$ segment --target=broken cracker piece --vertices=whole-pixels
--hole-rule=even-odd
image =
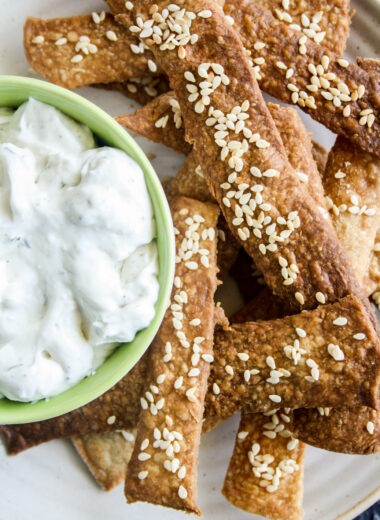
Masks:
[[[236,438],[233,452],[223,486],[222,493],[231,504],[250,513],[277,520],[300,520],[303,515],[302,505],[303,485],[303,474],[305,447],[303,443],[293,438],[288,428],[291,421],[289,411],[280,409],[274,413],[264,414],[251,414],[243,411]]]
[[[178,152],[186,155],[190,153],[192,149],[191,145],[187,143],[184,138],[184,130],[178,102],[171,93],[166,93],[153,100],[147,105],[138,110],[133,114],[127,114],[116,117],[116,121],[128,129],[133,131],[155,142],[159,142],[174,149]]]
[[[314,310],[272,321],[250,322],[232,325],[228,331],[216,330],[214,340],[214,362],[211,367],[206,405],[208,415],[228,416],[247,404],[255,412],[266,412],[278,406],[293,408],[312,408],[320,406],[346,406],[350,407],[365,405],[374,408],[379,407],[379,366],[380,342],[361,302],[355,296],[348,296],[333,304],[320,307]]]
[[[332,408],[321,407],[314,410],[295,410],[292,431],[295,436],[308,444],[331,451],[350,454],[370,454],[380,451],[380,413],[368,407],[362,407],[353,409],[347,408],[334,409]]]
[[[338,237],[344,248],[350,260],[357,279],[362,284],[368,272],[370,253],[374,246],[376,233],[380,225],[380,159],[363,151],[345,139],[339,136],[329,154],[325,171],[322,179],[326,196],[326,200]]]
[[[3,435],[9,454],[14,455],[22,451],[53,439],[69,437],[93,433],[100,433],[133,427],[137,422],[140,411],[139,401],[145,378],[147,359],[148,354],[145,354],[126,376],[107,392],[88,404],[64,415],[43,421],[18,425],[0,426],[0,431]]]
[[[54,83],[70,89],[95,83],[118,81],[150,75],[146,59],[142,53],[136,54],[131,52],[130,46],[136,43],[129,30],[116,22],[111,14],[107,13],[101,22],[95,22],[92,15],[75,16],[67,18],[56,18],[47,20],[28,17],[24,26],[24,48],[27,59],[31,67],[45,78]]]
[[[73,438],[72,441],[78,453],[84,461],[92,474],[98,483],[106,492],[121,484],[125,480],[126,468],[132,454],[136,430],[135,428],[121,431],[98,434],[90,434]]]
[[[135,447],[127,471],[125,491],[128,502],[146,501],[200,514],[196,502],[196,475],[197,457],[202,424],[204,400],[212,355],[214,324],[214,305],[213,298],[216,287],[216,223],[219,212],[216,205],[176,196],[171,201],[171,206],[177,246],[176,269],[171,302],[161,326],[150,348],[150,359],[145,390],[141,399],[142,411],[138,425]]]

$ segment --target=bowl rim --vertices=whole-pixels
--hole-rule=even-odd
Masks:
[[[82,96],[54,84],[41,80],[19,76],[10,76],[2,75],[0,79],[0,107],[18,107],[30,97],[54,106],[73,119],[88,126],[93,133],[108,145],[123,150],[137,162],[142,169],[152,204],[156,222],[159,263],[159,293],[155,308],[155,315],[149,326],[138,332],[132,342],[121,344],[92,375],[87,377],[69,389],[49,399],[26,403],[0,398],[0,424],[16,424],[46,420],[72,411],[92,401],[107,391],[128,373],[147,350],[161,323],[169,302],[174,275],[175,259],[175,245],[173,225],[167,199],[159,179],[147,157],[136,142],[121,125],[102,109]]]

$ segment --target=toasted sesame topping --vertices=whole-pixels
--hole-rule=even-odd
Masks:
[[[138,456],[138,460],[143,461],[145,461],[151,458],[151,455],[145,452],[140,452]]]
[[[269,395],[269,399],[273,402],[278,403],[280,403],[282,399],[281,398],[279,395],[271,394],[273,395]]]
[[[106,32],[106,37],[111,41],[116,41],[118,40],[117,36],[115,32],[111,30],[110,30]]]
[[[107,419],[107,424],[112,425],[116,422],[116,418],[113,414],[111,417],[110,415]]]
[[[333,321],[333,324],[337,326],[344,326],[346,325],[348,321],[347,318],[343,317],[339,317]]]
[[[330,343],[328,346],[328,353],[333,357],[335,361],[340,361],[344,360],[344,353],[338,345]]]
[[[140,480],[144,480],[148,475],[148,471],[144,470],[145,471],[141,471],[138,473],[138,477]]]
[[[317,292],[315,296],[316,299],[319,303],[324,304],[326,303],[326,299],[324,295],[322,294],[324,293],[318,292]]]
[[[217,383],[214,383],[213,386],[213,393],[216,395],[220,394],[220,389]]]
[[[178,496],[182,499],[186,499],[188,495],[187,490],[181,485],[178,490]]]
[[[70,61],[73,63],[78,63],[83,60],[83,56],[79,54],[77,54],[72,57]]]
[[[366,337],[364,333],[358,333],[354,335],[353,338],[357,340],[364,340]]]
[[[372,421],[368,421],[366,425],[366,428],[369,434],[372,435],[373,435],[375,427],[374,429],[374,423]]]
[[[237,439],[243,440],[248,436],[249,432],[245,431],[240,431],[237,436],[239,438]]]
[[[45,39],[44,40],[44,36],[40,35],[37,36],[32,39],[32,43],[35,44],[39,44],[43,43]]]

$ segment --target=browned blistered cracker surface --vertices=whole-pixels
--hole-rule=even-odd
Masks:
[[[236,438],[234,450],[225,479],[222,493],[233,505],[248,512],[277,520],[299,520],[303,517],[302,505],[303,483],[303,468],[305,449],[305,445],[292,437],[288,428],[291,418],[282,408],[278,412],[269,414],[255,414],[243,413]]]
[[[168,75],[180,105],[188,140],[193,144],[212,193],[218,201],[231,229],[254,259],[272,290],[297,305],[304,301],[305,307],[314,307],[317,301],[330,301],[357,290],[351,273],[351,269],[339,244],[332,226],[320,216],[312,199],[305,195],[303,187],[288,162],[278,133],[262,97],[248,62],[242,55],[243,47],[236,33],[218,6],[212,2],[198,0],[190,5],[184,1],[183,7],[195,12],[210,11],[211,17],[195,16],[190,32],[199,38],[196,43],[187,46],[186,56],[181,60],[178,56],[179,49],[160,51],[156,45],[152,47],[157,59]],[[140,1],[132,13],[121,15],[120,20],[130,25],[139,14],[143,21],[149,19],[149,2]],[[198,87],[203,89],[203,76],[208,77],[216,87],[209,88],[206,103],[212,103],[212,108],[199,99]],[[296,270],[285,279],[279,262],[281,256]],[[229,115],[237,120],[225,130],[215,128]],[[112,8],[124,10],[124,4],[109,2]],[[161,9],[167,4],[160,2],[157,9]]]
[[[176,196],[171,201],[173,221],[175,227],[177,252],[175,278],[171,301],[163,322],[150,349],[151,354],[145,387],[141,401],[142,411],[137,430],[136,444],[127,472],[125,491],[128,502],[142,500],[200,514],[196,501],[196,473],[198,449],[202,425],[203,409],[212,352],[214,325],[214,303],[213,298],[216,287],[216,225],[218,210],[216,205]]]
[[[326,49],[329,49],[339,55],[343,54],[346,44],[346,40],[348,36],[351,17],[349,0],[265,0],[260,3],[272,11],[273,15],[283,22],[289,24],[291,28],[302,32],[309,39],[320,45]]]
[[[78,453],[84,461],[100,486],[106,491],[108,491],[121,484],[125,479],[126,469],[132,453],[134,444],[134,438],[136,431],[135,429],[122,430],[117,432],[112,432],[100,434],[90,434],[78,437],[74,437],[72,441]]]
[[[265,91],[284,102],[297,104],[312,117],[335,133],[341,134],[367,151],[379,154],[380,128],[379,116],[380,100],[380,91],[375,76],[354,64],[350,63],[306,37],[303,43],[303,33],[291,29],[289,24],[282,22],[258,2],[247,0],[227,0],[224,6],[225,13],[232,16],[246,48],[251,52],[250,57],[256,70],[261,88]],[[369,110],[372,116],[367,118],[360,113],[364,110]],[[258,41],[266,45],[259,49]]]
[[[96,23],[91,15],[75,16],[68,18],[58,18],[47,20],[28,17],[24,27],[24,47],[26,56],[29,63],[34,70],[50,81],[70,89],[95,83],[104,82],[121,81],[131,78],[150,75],[146,58],[139,54],[131,53],[130,45],[136,43],[135,39],[127,29],[114,21],[113,15],[107,14],[101,22]]]
[[[24,450],[53,439],[93,433],[101,433],[114,430],[128,428],[136,424],[140,410],[139,401],[144,382],[147,358],[147,353],[141,359],[123,379],[103,395],[86,405],[71,412],[55,418],[44,421],[26,424],[7,426],[0,426],[0,431],[3,435],[9,454],[16,454]]]
[[[326,197],[326,202],[338,236],[349,257],[357,278],[361,284],[369,270],[370,254],[374,245],[376,233],[380,223],[380,160],[370,154],[363,151],[342,137],[338,137],[329,154],[327,165],[323,177],[323,181]]]
[[[162,75],[160,76],[148,76],[133,78],[120,82],[104,83],[99,83],[90,85],[93,87],[116,91],[133,100],[142,105],[145,105],[158,96],[165,93],[169,90],[169,84],[166,76]]]
[[[214,340],[214,362],[211,367],[206,405],[208,415],[227,416],[248,403],[252,411],[270,411],[275,405],[293,408],[327,406],[351,406],[366,405],[376,408],[379,404],[379,367],[380,343],[362,305],[356,297],[348,296],[337,303],[320,307],[314,310],[272,321],[250,322],[232,325],[228,331],[216,330]]]
[[[322,408],[311,410],[306,414],[304,410],[294,410],[294,422],[292,428],[294,435],[308,444],[327,450],[344,453],[361,454],[368,454],[380,451],[380,413],[370,408],[364,407],[352,409],[348,408],[338,409]]]

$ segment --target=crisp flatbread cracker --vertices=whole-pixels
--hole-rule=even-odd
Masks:
[[[116,121],[131,130],[155,142],[159,142],[168,146],[180,153],[187,155],[191,152],[192,148],[184,139],[184,128],[178,102],[171,93],[167,93],[160,96],[132,114],[123,115],[116,117]]]
[[[216,330],[214,338],[214,358],[208,383],[209,389],[206,399],[206,411],[209,415],[228,416],[247,405],[255,412],[267,412],[277,407],[301,408],[355,406],[368,406],[376,409],[379,405],[379,369],[380,341],[360,301],[355,296],[348,296],[333,304],[319,307],[314,310],[272,321],[252,322],[231,325],[228,331]]]
[[[370,454],[380,451],[380,413],[368,407],[354,408],[356,409],[345,408],[339,409],[321,408],[313,410],[294,410],[294,421],[292,425],[292,431],[295,436],[308,444],[331,451],[352,454]]]
[[[281,408],[278,412],[266,415],[262,414],[250,414],[243,411],[235,442],[234,451],[229,464],[222,491],[227,500],[235,506],[248,512],[277,520],[300,520],[303,515],[302,504],[305,445],[292,437],[291,433],[288,428],[292,418]]]
[[[360,149],[342,137],[338,137],[329,155],[323,178],[326,200],[338,237],[349,257],[357,279],[362,283],[368,272],[371,252],[374,244],[377,230],[380,225],[380,160]]]
[[[106,492],[121,484],[125,480],[126,468],[132,454],[136,428],[117,432],[113,432],[98,434],[90,434],[78,437],[74,437],[72,441],[78,453],[84,461],[92,474],[98,483]]]
[[[128,502],[145,501],[199,514],[199,509],[196,503],[196,470],[205,396],[212,355],[214,324],[214,293],[216,289],[216,224],[219,211],[216,205],[182,197],[176,197],[170,200],[177,245],[176,269],[171,301],[160,328],[151,346],[147,378],[141,400],[142,409],[137,429],[136,443],[127,471],[125,491]]]
[[[129,46],[136,43],[135,39],[127,29],[115,21],[111,14],[104,12],[104,20],[95,23],[93,15],[74,16],[67,18],[56,18],[47,20],[30,17],[26,20],[24,28],[24,48],[26,57],[31,67],[45,78],[54,83],[70,89],[101,82],[118,82],[150,75],[147,59],[141,54],[134,54]]]

